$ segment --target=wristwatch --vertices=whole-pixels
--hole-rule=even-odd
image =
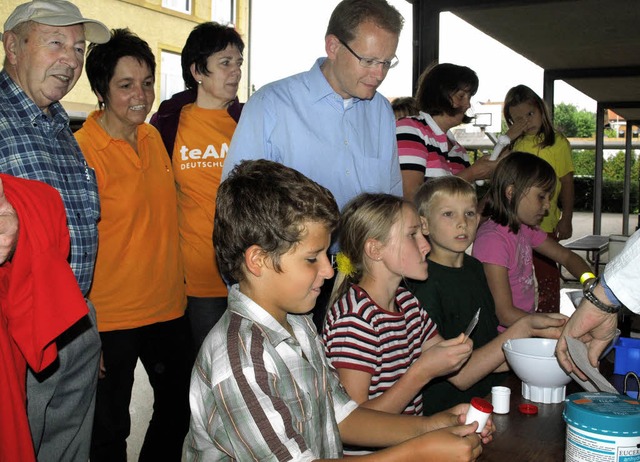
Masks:
[[[585,284],[583,290],[584,297],[591,303],[599,309],[605,313],[614,314],[619,312],[621,308],[621,305],[615,305],[607,304],[603,302],[597,298],[593,291],[599,282],[599,277],[588,279]]]

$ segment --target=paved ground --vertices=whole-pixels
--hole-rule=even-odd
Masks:
[[[130,409],[132,421],[131,434],[128,440],[128,460],[133,461],[137,460],[151,414],[153,395],[152,391],[143,368],[139,362],[136,372],[135,382]],[[573,222],[573,239],[586,235],[592,234],[593,228],[593,214],[579,212],[574,215]],[[601,235],[622,234],[622,214],[603,214],[601,225]],[[633,232],[637,223],[637,216],[630,216],[630,231]],[[608,256],[604,255],[603,261],[607,261]]]

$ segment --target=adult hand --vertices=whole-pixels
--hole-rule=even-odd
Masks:
[[[16,211],[8,201],[4,193],[2,181],[0,179],[0,264],[2,264],[12,257],[14,251],[17,244],[19,223]]]
[[[556,239],[561,240],[569,239],[572,235],[572,224],[571,219],[565,219],[564,214],[560,219],[554,231]]]
[[[469,167],[459,174],[464,179],[470,182],[477,180],[485,180],[490,178],[498,163],[498,161],[492,161],[489,155],[485,155],[477,158],[475,162]]]
[[[566,340],[567,336],[579,339],[587,344],[589,360],[592,366],[597,367],[600,355],[614,338],[617,325],[617,314],[604,312],[593,305],[585,298],[574,313],[569,319],[556,346],[556,355],[561,366],[568,372],[575,372],[582,380],[587,378],[572,362],[569,354]],[[598,297],[602,300],[602,294]]]

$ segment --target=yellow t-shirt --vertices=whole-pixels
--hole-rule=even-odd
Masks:
[[[538,135],[526,135],[516,140],[513,150],[534,154],[548,162],[553,168],[557,176],[557,179],[555,192],[550,202],[549,214],[543,220],[540,226],[541,229],[548,233],[552,232],[559,222],[561,214],[558,204],[558,199],[561,187],[560,178],[574,171],[574,167],[571,154],[571,148],[569,143],[565,136],[558,132],[556,132],[555,144],[541,149],[538,145],[541,139]]]
[[[169,159],[159,133],[152,125],[142,124],[138,127],[138,154],[126,141],[111,138],[98,124],[97,119],[102,112],[93,112],[75,135],[88,163],[96,171],[101,209],[101,216],[98,226],[99,241],[93,283],[88,296],[96,308],[99,332],[134,328],[175,319],[183,315],[186,305],[183,264],[180,253],[175,182]]]
[[[184,260],[187,290],[188,296],[201,297],[227,297],[227,289],[218,271],[212,239],[216,197],[221,178],[224,162],[236,124],[235,120],[224,109],[218,110],[204,109],[192,104],[184,106],[181,112],[172,159],[178,191],[178,208],[181,248]]]

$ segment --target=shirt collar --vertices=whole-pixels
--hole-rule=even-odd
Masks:
[[[440,135],[444,134],[443,130],[439,127],[432,117],[428,113],[421,111],[420,110],[421,117],[425,120],[427,124],[433,131],[436,135]]]
[[[5,88],[7,92],[7,96],[17,105],[16,110],[22,112],[21,117],[27,118],[32,123],[42,119],[43,116],[51,119],[53,122],[67,125],[69,120],[68,114],[66,112],[60,102],[54,102],[49,107],[49,116],[46,115],[24,91],[8,74],[5,69],[0,72],[0,88]]]
[[[443,131],[434,120],[431,115],[425,112],[419,111],[421,116],[436,135],[441,135],[445,134]],[[450,129],[446,134],[447,138],[454,142],[456,141]]]
[[[244,318],[259,324],[264,332],[266,337],[274,347],[284,341],[290,342],[294,340],[287,330],[279,323],[263,308],[246,295],[239,291],[239,286],[236,284],[231,287],[228,297],[228,310]],[[312,322],[307,319],[309,316],[289,314],[287,320],[296,334],[301,329],[305,329],[307,323]]]
[[[98,118],[103,114],[104,110],[98,110],[90,113],[83,125],[87,125],[93,138],[92,138],[95,144],[97,150],[105,150],[109,144],[115,140],[115,139],[108,135],[98,121]],[[146,123],[143,123],[138,126],[137,130],[138,142],[139,142],[151,133]]]
[[[323,57],[317,59],[315,63],[308,73],[308,81],[311,97],[313,101],[318,101],[324,98],[329,97],[339,100],[342,107],[344,98],[337,93],[331,86],[322,72],[321,66],[327,58]],[[362,100],[352,96],[352,102],[348,107],[352,107]]]

